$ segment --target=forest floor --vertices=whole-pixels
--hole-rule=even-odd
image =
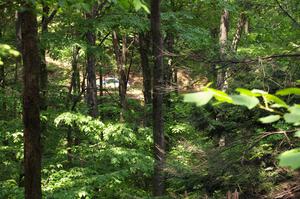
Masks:
[[[71,71],[71,62],[67,61],[54,60],[48,56],[46,59],[50,76],[50,82],[52,78],[52,80],[59,83],[62,87],[69,87],[70,83]],[[201,87],[207,84],[207,79],[199,77],[196,78],[197,80],[193,80],[194,79],[189,73],[182,69],[179,69],[177,73],[178,83],[178,89],[179,93],[185,93],[190,92],[199,91]],[[143,99],[143,81],[142,76],[140,72],[131,72],[129,80],[129,87],[127,92],[127,96],[132,99],[136,99],[142,101]],[[118,90],[113,88],[106,91],[108,92],[104,92],[104,95],[111,94],[115,94]],[[110,75],[114,71],[110,71],[104,75],[104,79],[106,78],[113,77]],[[96,77],[97,81],[101,78],[97,75]],[[170,90],[171,89],[175,89],[173,86]]]

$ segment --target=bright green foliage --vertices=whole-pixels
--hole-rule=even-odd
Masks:
[[[2,60],[1,59],[2,58],[10,56],[18,57],[20,54],[19,52],[14,49],[10,46],[6,44],[2,44],[0,43],[0,65],[3,65],[4,64]]]
[[[256,106],[259,102],[259,101],[256,97],[244,95],[231,95],[232,101],[233,99],[233,104],[238,105],[246,106],[248,109],[252,109],[252,108],[256,107]]]
[[[263,109],[270,112],[275,112],[279,114],[275,115],[271,115],[264,117],[260,118],[259,121],[265,124],[273,123],[278,121],[283,117],[286,123],[290,123],[296,125],[300,125],[300,105],[297,104],[292,106],[288,106],[283,100],[278,97],[274,95],[269,94],[266,92],[261,90],[255,89],[251,91],[246,89],[239,88],[235,90],[241,93],[238,95],[231,95],[232,102],[228,101],[228,103],[233,104],[245,106],[251,109],[255,107],[259,104],[259,108]],[[283,153],[279,156],[281,166],[288,166],[292,168],[292,169],[296,169],[300,168],[300,154],[297,148],[293,150],[290,150]],[[276,92],[276,95],[282,95],[280,96],[291,95],[298,95],[300,90],[300,89],[296,88],[288,88]],[[199,104],[203,105],[207,104],[210,100],[206,100],[203,104],[203,100],[195,97],[190,100],[185,102],[193,102],[199,105]],[[282,110],[276,110],[281,108],[288,108],[289,113],[285,113],[279,112]],[[216,98],[214,98],[218,101],[223,102],[225,101],[221,98]],[[218,91],[224,96],[226,95],[222,91]],[[188,97],[193,94],[187,94],[184,98]],[[259,98],[261,98],[261,104]],[[298,136],[298,132],[296,135]]]
[[[290,113],[288,113],[284,114],[284,118],[287,123],[293,123],[291,124],[299,125],[300,123],[300,107],[299,105],[295,105],[291,107],[288,108],[290,109],[288,109]]]
[[[283,167],[289,167],[293,169],[297,169],[300,168],[300,149],[292,149],[294,150],[290,150],[283,153],[279,156],[280,161],[279,165]]]
[[[279,115],[270,115],[259,119],[259,121],[265,124],[270,123],[272,123],[277,121],[282,117]]]
[[[280,90],[276,92],[276,95],[282,95],[280,96],[290,95],[294,95],[292,94],[296,95],[300,95],[300,88],[285,88],[287,89]]]
[[[300,124],[299,102],[299,88],[295,82],[300,76],[299,48],[300,28],[280,8],[275,1],[249,0],[245,1],[229,0],[166,0],[161,2],[161,27],[164,44],[164,66],[172,65],[172,71],[178,71],[178,92],[174,92],[175,82],[167,89],[164,115],[167,159],[165,171],[166,185],[166,198],[205,198],[206,193],[209,198],[217,199],[224,198],[227,191],[239,190],[240,198],[277,198],[268,194],[276,190],[275,186],[290,179],[290,173],[277,167],[277,158],[280,153],[294,147],[299,147],[299,129],[295,126]],[[29,0],[35,3],[39,29],[39,46],[47,49],[47,68],[49,76],[49,108],[41,114],[43,131],[42,136],[43,163],[42,168],[43,198],[106,198],[152,198],[153,145],[151,121],[151,105],[145,107],[142,101],[142,76],[138,34],[143,32],[151,42],[149,13],[150,1],[140,0],[47,0],[39,1]],[[16,38],[16,11],[20,9],[20,1],[1,1],[0,8],[0,69],[4,68],[5,80],[0,89],[0,198],[24,198],[22,115],[22,70],[15,49],[20,47]],[[93,119],[87,115],[88,110],[85,104],[84,92],[79,98],[74,111],[70,112],[73,100],[79,97],[69,91],[72,72],[73,46],[80,47],[78,62],[81,85],[86,73],[86,52],[92,52],[96,58],[96,74],[98,80],[100,68],[104,76],[118,76],[111,36],[112,29],[118,32],[122,49],[121,37],[126,35],[127,45],[126,66],[131,65],[130,86],[127,98],[128,109],[124,114],[124,122],[120,123],[120,109],[117,90],[104,91],[104,96],[98,97],[99,118]],[[219,40],[220,16],[225,8],[229,11],[230,20],[225,58],[221,61]],[[226,70],[228,87],[226,93],[206,86],[200,92],[185,95],[183,100],[178,93],[189,92],[190,87],[198,91],[209,81],[216,82],[217,73],[222,69]],[[243,29],[236,53],[230,49],[241,13],[245,14],[249,23],[249,33]],[[296,21],[300,21],[300,7],[299,0],[278,1]],[[49,6],[49,15],[57,8],[57,13],[48,25],[48,33],[41,34],[42,4]],[[295,168],[300,165],[294,158],[299,156],[298,149],[280,155],[280,165]],[[89,46],[86,41],[86,31],[92,31],[96,37],[96,46]],[[101,10],[97,10],[93,19],[87,19],[86,14],[91,12],[97,2],[100,8],[101,2],[107,2]],[[150,41],[149,50],[149,67],[153,66]],[[168,36],[175,37],[169,53]],[[219,147],[219,139],[225,136],[225,147]],[[131,94],[132,88],[139,91],[138,97]],[[150,126],[144,129],[145,118],[149,120]],[[251,91],[244,88],[258,88]],[[295,133],[296,138],[290,137]]]
[[[208,103],[214,95],[213,94],[212,92],[200,92],[196,93],[186,94],[184,98],[184,102],[187,102],[196,103],[197,106],[202,106]]]

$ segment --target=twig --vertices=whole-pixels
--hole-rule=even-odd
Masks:
[[[289,14],[282,6],[278,0],[275,0],[279,7],[283,12],[283,13],[291,19],[297,27],[298,28],[300,28],[300,24],[297,20],[296,22],[296,19]]]

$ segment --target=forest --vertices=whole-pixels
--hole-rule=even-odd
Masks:
[[[0,0],[0,199],[215,199],[300,199],[300,194],[300,66],[300,0]]]

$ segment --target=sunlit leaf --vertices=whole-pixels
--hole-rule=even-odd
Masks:
[[[259,119],[259,121],[265,124],[270,123],[272,123],[277,121],[282,117],[279,115],[268,115],[270,116],[263,117]]]
[[[283,107],[288,108],[288,105],[281,99],[274,95],[269,94],[265,94],[263,95],[267,101],[267,102],[271,102],[275,103],[273,105],[273,107]]]
[[[212,93],[216,100],[220,101],[221,102],[233,103],[233,101],[229,95],[222,91],[210,88],[207,88],[206,90]]]
[[[285,115],[284,113],[284,118],[287,123],[294,123],[292,124],[299,123],[300,121],[300,114],[292,113],[286,113]]]
[[[251,92],[255,94],[261,94],[259,95],[266,94],[267,94],[267,92],[262,90],[257,89],[253,89]]]
[[[300,138],[300,131],[295,132],[295,135],[293,136],[298,137]]]
[[[234,104],[239,105],[245,106],[249,109],[250,109],[254,108],[258,103],[259,105],[259,101],[256,97],[243,95],[232,95],[231,97],[233,101]]]
[[[242,88],[238,88],[235,90],[241,94],[241,95],[254,96],[254,97],[261,96],[261,95],[262,94],[254,93],[251,91],[247,89]]]
[[[292,94],[296,95],[300,95],[300,88],[285,88],[287,89],[283,89],[276,92],[276,95],[286,96],[287,95],[292,95]]]
[[[208,103],[212,98],[213,97],[213,93],[206,91],[205,92],[201,92],[186,94],[184,96],[184,102],[196,103],[197,106],[202,106]]]
[[[296,125],[296,123],[299,123],[300,121],[300,107],[297,105],[295,105],[289,108],[290,113],[286,113],[284,116],[285,121],[288,123],[292,123]]]
[[[300,150],[298,149],[292,149],[294,150],[290,150],[283,153],[279,156],[279,165],[283,167],[289,167],[293,169],[295,169],[300,168]]]

